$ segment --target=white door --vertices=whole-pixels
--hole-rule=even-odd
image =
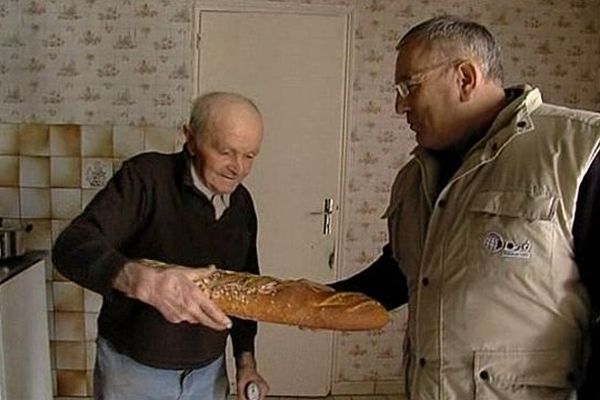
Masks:
[[[263,113],[265,133],[262,149],[251,174],[245,182],[253,195],[259,219],[259,254],[262,274],[283,278],[305,278],[321,282],[329,282],[335,280],[336,250],[339,240],[339,207],[341,196],[345,130],[347,117],[349,50],[351,15],[347,8],[321,7],[296,7],[292,10],[278,6],[256,8],[250,2],[238,7],[223,1],[199,4],[196,14],[198,24],[197,93],[219,90],[236,91],[254,99]],[[332,332],[301,330],[297,328],[261,323],[257,340],[257,357],[261,374],[268,380],[273,395],[315,396],[327,394],[330,390],[333,341]],[[326,199],[331,199],[333,212],[328,228],[322,212]]]

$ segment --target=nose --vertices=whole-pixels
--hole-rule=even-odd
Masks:
[[[231,158],[229,165],[229,170],[237,175],[240,175],[243,171],[245,167],[244,166],[243,157],[241,156],[236,156]]]

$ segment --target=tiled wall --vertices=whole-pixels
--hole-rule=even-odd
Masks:
[[[5,217],[5,223],[31,222],[34,228],[26,237],[26,246],[31,249],[49,249],[61,229],[75,216],[80,213],[87,203],[107,181],[123,160],[142,151],[154,150],[171,153],[181,142],[179,133],[173,128],[147,128],[124,126],[0,124],[0,216]],[[101,302],[101,296],[62,278],[48,263],[47,271],[51,348],[56,394],[63,396],[84,396],[91,393],[91,378],[95,353],[96,319]]]
[[[143,149],[169,150],[177,146],[176,129],[186,120],[193,87],[193,0],[147,0],[26,1],[0,0],[0,122],[17,124],[0,125],[0,217],[23,217],[36,225],[29,241],[37,248],[47,249],[60,228],[85,204],[124,157]],[[412,25],[435,14],[452,13],[476,19],[491,27],[503,48],[508,84],[527,82],[540,86],[546,100],[560,104],[600,111],[600,21],[600,0],[522,0],[518,1],[400,0],[256,0],[265,3],[304,5],[318,4],[355,6],[356,14],[352,105],[355,111],[348,148],[344,238],[340,276],[350,275],[376,257],[386,239],[385,223],[379,218],[386,206],[390,182],[414,145],[413,138],[402,118],[394,115],[391,85],[393,79],[394,43]],[[392,323],[382,331],[336,335],[334,378],[335,390],[357,393],[387,392],[401,389],[401,346],[405,317],[403,311],[396,313]],[[87,392],[93,351],[90,341],[98,298],[57,277],[51,284],[55,321],[53,334],[59,393],[76,395]],[[18,125],[27,122],[85,125],[83,131]]]

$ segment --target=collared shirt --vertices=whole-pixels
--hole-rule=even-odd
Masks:
[[[221,194],[217,194],[212,191],[203,183],[198,174],[195,168],[193,163],[190,163],[191,174],[194,186],[204,194],[210,200],[213,205],[215,209],[215,218],[218,220],[229,206],[230,204],[230,193]]]

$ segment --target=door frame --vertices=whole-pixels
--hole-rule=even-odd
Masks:
[[[341,266],[345,264],[346,256],[344,249],[347,220],[345,213],[346,192],[348,187],[349,147],[351,132],[356,126],[355,114],[354,83],[356,72],[355,60],[356,6],[310,4],[278,3],[256,0],[193,0],[193,28],[191,40],[192,54],[193,99],[202,92],[199,81],[200,73],[199,61],[201,54],[201,22],[200,13],[209,11],[283,13],[315,15],[345,16],[346,20],[347,31],[346,35],[345,88],[343,95],[343,114],[341,138],[340,155],[338,169],[340,175],[337,191],[339,201],[335,206],[335,217],[333,223],[338,234],[334,244],[336,250],[333,266],[335,279],[340,279],[342,275]],[[329,390],[330,394],[336,380],[334,373],[337,369],[337,360],[338,344],[340,337],[339,333],[333,332],[331,355]],[[229,339],[228,348],[232,344]]]

